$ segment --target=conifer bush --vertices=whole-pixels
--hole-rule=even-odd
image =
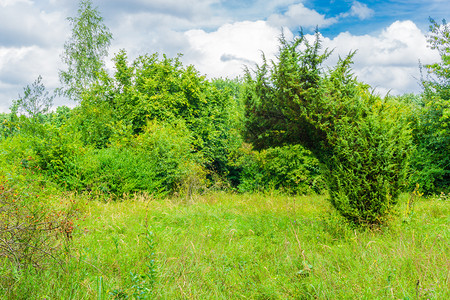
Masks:
[[[344,217],[356,224],[380,224],[385,222],[390,215],[394,211],[398,196],[406,182],[411,146],[410,131],[402,117],[401,108],[398,104],[383,100],[369,95],[369,99],[359,98],[367,112],[363,118],[350,120],[346,117],[336,121],[336,129],[327,133],[327,140],[330,146],[329,152],[324,162],[324,176],[328,186],[331,203]]]
[[[400,103],[374,95],[365,84],[359,82],[351,72],[351,68],[353,53],[340,60],[336,66],[325,71],[320,65],[331,55],[327,50],[322,53],[320,41],[318,33],[313,44],[303,35],[290,42],[282,38],[277,62],[272,62],[272,67],[266,62],[258,68],[254,77],[247,71],[246,96],[247,118],[247,138],[259,148],[266,148],[274,145],[293,144],[301,144],[314,153],[322,167],[322,173],[327,184],[331,203],[342,215],[355,224],[362,225],[371,225],[385,223],[395,208],[396,200],[406,180],[411,150],[411,133],[406,120],[406,110]]]

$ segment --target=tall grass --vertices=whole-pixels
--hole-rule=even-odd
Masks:
[[[442,198],[417,198],[412,209],[408,205],[409,194],[402,197],[398,217],[390,222],[389,226],[370,230],[355,230],[335,213],[323,196],[290,197],[274,194],[237,195],[226,193],[215,193],[191,199],[177,198],[157,200],[141,195],[118,202],[99,201],[86,196],[77,196],[78,207],[82,207],[80,217],[73,233],[72,251],[66,262],[67,270],[56,267],[39,270],[24,270],[16,276],[14,285],[10,287],[1,286],[0,297],[8,299],[110,299],[116,298],[209,299],[411,299],[449,299],[450,249],[449,245],[450,203]]]

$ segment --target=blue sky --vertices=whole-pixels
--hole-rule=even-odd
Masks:
[[[141,54],[158,52],[173,56],[182,52],[184,64],[193,64],[200,72],[208,77],[233,77],[241,75],[244,66],[260,62],[261,51],[274,60],[278,45],[277,40],[282,30],[288,38],[296,34],[301,26],[306,33],[312,33],[317,25],[322,36],[324,46],[335,50],[328,62],[331,67],[340,55],[344,55],[353,50],[358,50],[353,68],[359,79],[370,84],[382,95],[389,91],[394,94],[421,91],[417,81],[419,77],[419,60],[424,64],[439,60],[439,56],[426,45],[426,35],[429,23],[427,18],[432,17],[437,20],[450,19],[450,0],[409,1],[337,0],[326,1],[302,0],[249,1],[237,0],[226,1],[216,0],[94,0],[114,38],[110,51],[111,55],[124,48],[132,59]],[[7,112],[12,101],[23,91],[23,87],[32,83],[40,74],[49,91],[59,86],[58,69],[64,68],[60,59],[64,42],[70,35],[70,28],[66,18],[76,14],[77,0],[0,0],[0,112]],[[113,68],[109,58],[106,67]],[[58,104],[69,104],[60,98]]]

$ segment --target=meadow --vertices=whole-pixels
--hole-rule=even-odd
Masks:
[[[450,249],[450,205],[447,196],[425,198],[407,194],[402,195],[397,215],[386,227],[355,229],[336,213],[324,196],[287,196],[276,193],[246,194],[235,194],[227,192],[213,192],[202,196],[156,199],[142,194],[118,201],[95,199],[88,195],[65,194],[52,200],[58,206],[75,205],[78,211],[71,238],[66,245],[62,266],[54,261],[46,268],[18,270],[11,286],[1,286],[1,299],[262,299],[449,299]]]

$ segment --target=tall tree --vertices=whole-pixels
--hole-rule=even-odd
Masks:
[[[80,101],[82,91],[89,87],[98,77],[98,73],[104,65],[104,59],[108,54],[108,49],[111,43],[112,35],[107,26],[103,23],[103,19],[100,14],[97,8],[93,7],[92,0],[81,0],[79,3],[78,13],[76,17],[69,17],[68,19],[72,27],[72,34],[70,38],[64,45],[64,52],[61,57],[63,62],[67,65],[67,70],[60,70],[59,74],[60,80],[63,86],[61,90],[62,94],[73,100]]]

